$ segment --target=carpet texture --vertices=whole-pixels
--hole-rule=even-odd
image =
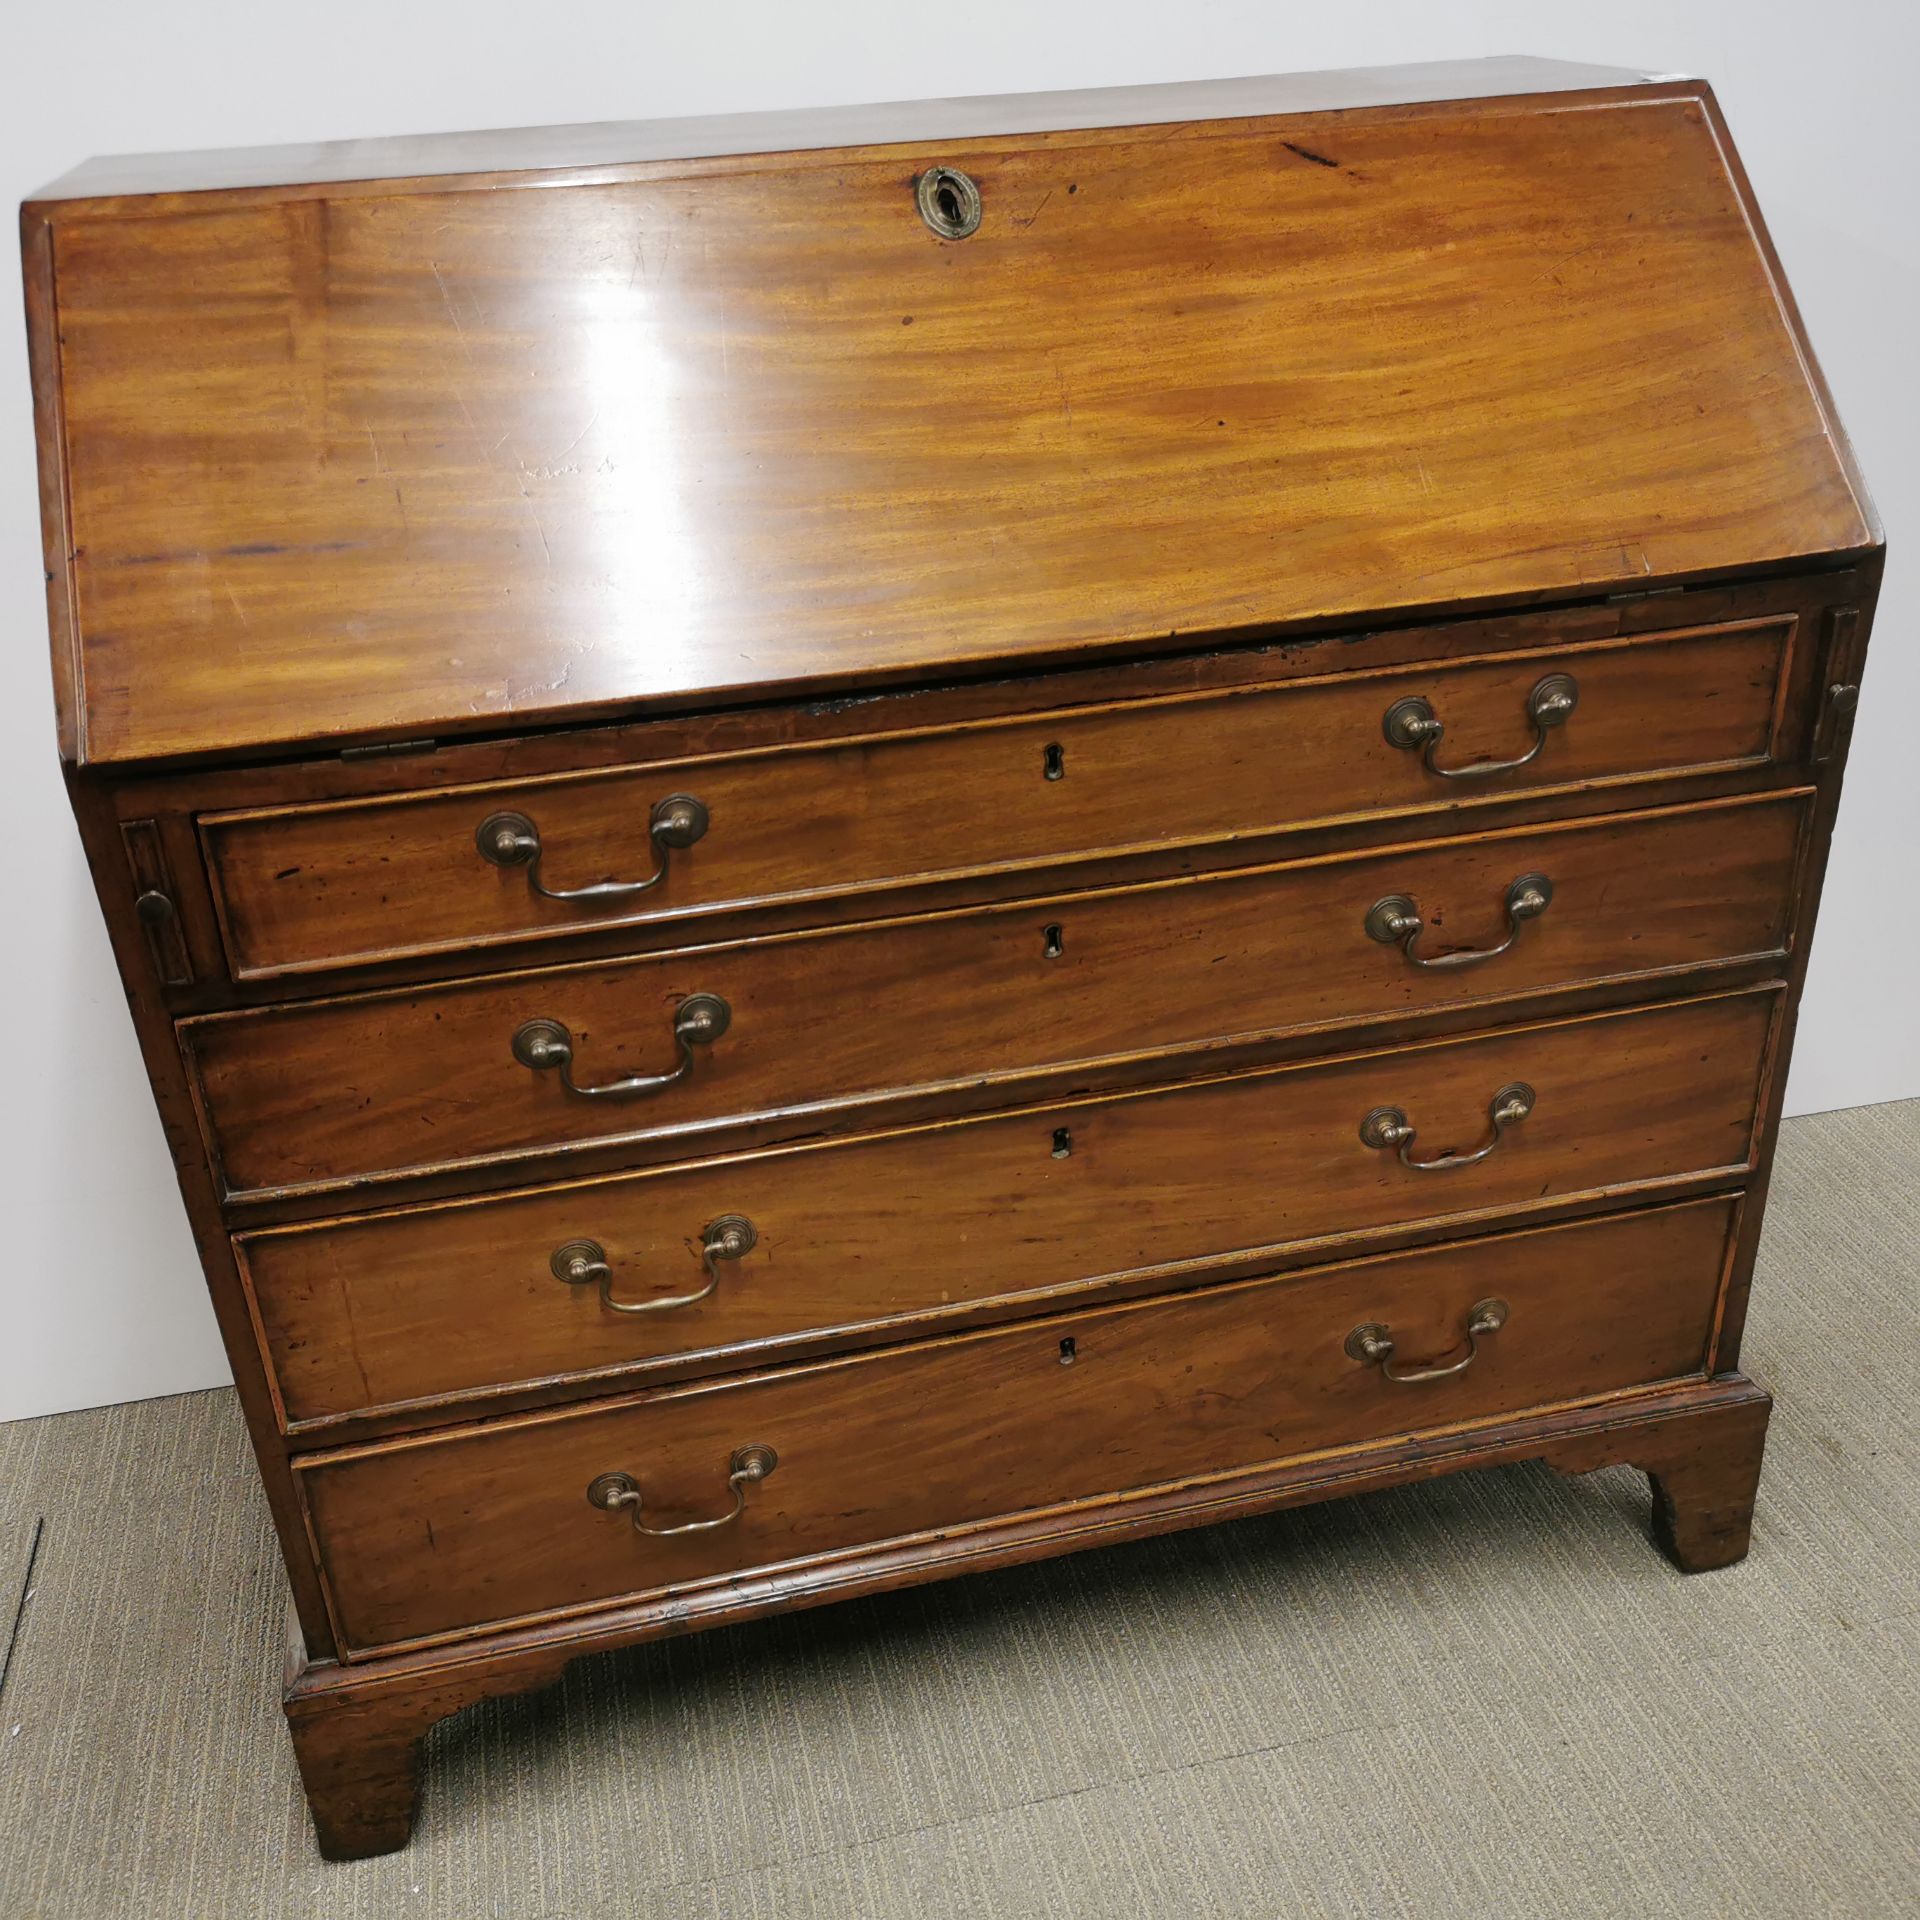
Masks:
[[[1457,1478],[591,1659],[548,1693],[481,1706],[435,1729],[417,1839],[402,1855],[337,1867],[316,1857],[278,1709],[283,1587],[232,1394],[199,1394],[0,1427],[0,1637],[20,1592],[37,1516],[45,1527],[0,1704],[0,1912],[9,1920],[409,1920],[873,1916],[1451,1916],[1551,1920],[1558,1916],[1898,1916],[1920,1908],[1920,1101],[1789,1123],[1758,1275],[1745,1363],[1778,1397],[1751,1556],[1740,1568],[1682,1579],[1646,1544],[1646,1482],[1624,1469],[1573,1481],[1528,1466]]]

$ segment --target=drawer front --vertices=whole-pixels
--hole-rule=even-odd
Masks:
[[[181,1022],[215,1161],[231,1194],[318,1189],[460,1165],[497,1164],[577,1145],[672,1139],[743,1119],[813,1133],[825,1115],[888,1096],[981,1090],[1046,1072],[1321,1026],[1783,952],[1803,796],[1793,795],[1434,842],[1368,854],[832,931]],[[1367,933],[1376,904],[1397,898],[1424,915],[1418,959],[1512,943],[1486,965],[1430,968]],[[1516,924],[1507,905],[1528,875],[1546,875],[1554,890],[1547,910]],[[725,1032],[691,1023],[694,998],[728,1009]],[[617,1097],[575,1091],[635,1080],[641,1085]]]
[[[1544,1205],[1749,1166],[1775,990],[1632,1011],[892,1134],[576,1184],[547,1191],[236,1237],[284,1414],[295,1425],[458,1395],[668,1362],[759,1365],[828,1338],[899,1336],[1129,1278],[1137,1284],[1330,1237]],[[1405,1151],[1365,1144],[1361,1122],[1381,1107],[1400,1109],[1416,1132]],[[1517,1082],[1533,1090],[1532,1111],[1496,1131],[1488,1117],[1499,1093]],[[1450,1168],[1423,1164],[1497,1142],[1483,1159]]]
[[[260,978],[818,898],[1134,850],[1468,802],[1565,784],[1762,764],[1770,755],[1794,620],[1779,617],[1716,628],[1202,697],[1144,701],[958,728],[369,801],[210,815],[201,824],[232,966],[239,978]],[[1389,709],[1422,698],[1445,729],[1431,756],[1441,769],[1536,756],[1509,770],[1453,779],[1428,768],[1420,745],[1392,745],[1382,724]],[[1576,689],[1572,714],[1538,730],[1528,712],[1533,689],[1557,674]],[[686,794],[701,805],[691,845],[659,808]],[[542,894],[648,882],[646,890],[555,900]],[[481,851],[503,829],[513,843],[505,863]]]
[[[306,1460],[299,1472],[342,1640],[355,1652],[704,1581],[1027,1511],[1687,1376],[1705,1366],[1737,1200],[1717,1199],[1062,1316],[819,1364]],[[771,1448],[778,1464],[745,1494],[736,1520],[666,1539],[638,1534],[627,1511],[590,1505],[586,1491],[600,1475],[629,1475],[649,1527],[716,1518],[730,1510],[729,1463],[743,1447]],[[1461,1359],[1471,1310],[1489,1299],[1505,1303],[1506,1321],[1459,1373],[1402,1384],[1346,1346],[1358,1327],[1384,1328],[1400,1369]]]

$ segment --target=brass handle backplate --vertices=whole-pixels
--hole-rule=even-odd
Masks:
[[[727,1032],[731,1018],[730,1006],[721,996],[697,992],[680,1004],[673,1021],[673,1033],[681,1054],[679,1065],[665,1073],[629,1076],[597,1084],[581,1084],[573,1078],[574,1047],[569,1029],[556,1019],[536,1018],[524,1022],[514,1033],[511,1045],[514,1058],[533,1071],[557,1070],[562,1084],[570,1093],[587,1098],[630,1098],[667,1088],[689,1077],[695,1064],[694,1047],[713,1044]]]
[[[764,1481],[775,1469],[779,1461],[773,1448],[756,1442],[737,1448],[730,1458],[727,1485],[732,1495],[732,1508],[717,1517],[666,1526],[648,1525],[643,1518],[643,1496],[638,1482],[629,1474],[617,1471],[600,1474],[589,1485],[585,1495],[592,1506],[606,1511],[629,1510],[634,1531],[650,1536],[665,1537],[708,1531],[736,1522],[744,1508],[746,1487]]]
[[[476,830],[476,844],[483,859],[500,868],[525,867],[530,892],[547,900],[591,903],[623,899],[650,891],[666,879],[671,851],[691,847],[706,834],[710,821],[708,809],[697,797],[676,793],[656,803],[649,819],[649,838],[656,855],[653,872],[632,882],[609,880],[578,888],[550,888],[542,879],[543,842],[535,822],[522,812],[502,811],[488,815]]]
[[[1402,1164],[1416,1171],[1444,1171],[1470,1166],[1487,1158],[1500,1143],[1506,1129],[1525,1120],[1534,1108],[1536,1096],[1532,1086],[1517,1082],[1505,1086],[1493,1097],[1488,1109],[1491,1130],[1487,1139],[1476,1149],[1465,1154],[1451,1153],[1423,1159],[1412,1158],[1410,1150],[1418,1134],[1403,1109],[1391,1106],[1376,1107],[1367,1114],[1360,1127],[1360,1138],[1370,1149],[1395,1149]]]
[[[1385,1379],[1398,1384],[1412,1384],[1446,1378],[1463,1372],[1479,1355],[1481,1338],[1497,1333],[1506,1323],[1511,1309],[1502,1298],[1482,1299],[1470,1309],[1465,1326],[1466,1352],[1450,1361],[1421,1365],[1396,1365],[1392,1359],[1397,1346],[1389,1329],[1381,1323],[1366,1323],[1355,1327],[1344,1342],[1347,1355],[1362,1365],[1378,1364]]]
[[[597,1283],[602,1307],[617,1313],[643,1315],[696,1305],[713,1294],[719,1283],[719,1262],[742,1259],[757,1243],[757,1232],[752,1222],[744,1216],[729,1213],[713,1220],[703,1233],[702,1262],[707,1282],[700,1290],[675,1296],[624,1302],[613,1297],[614,1273],[602,1244],[589,1239],[571,1240],[554,1249],[549,1265],[555,1277],[573,1286]]]
[[[1541,872],[1518,876],[1508,887],[1504,903],[1508,926],[1506,937],[1492,947],[1460,949],[1443,955],[1426,956],[1416,950],[1427,925],[1413,897],[1395,893],[1377,900],[1365,915],[1364,928],[1369,938],[1382,944],[1398,945],[1411,965],[1428,970],[1442,970],[1480,964],[1507,952],[1515,943],[1522,923],[1545,914],[1554,896],[1553,882]]]
[[[1564,724],[1578,705],[1578,683],[1567,673],[1552,673],[1541,678],[1529,692],[1525,710],[1535,732],[1531,746],[1517,757],[1501,760],[1485,760],[1453,767],[1439,765],[1433,757],[1446,729],[1428,700],[1416,695],[1395,700],[1383,717],[1383,732],[1391,746],[1418,751],[1428,772],[1445,779],[1472,779],[1494,776],[1527,766],[1541,754],[1550,731]]]

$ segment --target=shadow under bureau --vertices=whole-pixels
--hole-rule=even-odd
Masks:
[[[22,210],[57,716],[71,794],[285,1554],[295,1620],[285,1705],[324,1852],[354,1857],[405,1842],[427,1726],[594,1649],[1503,1460],[1648,1472],[1656,1537],[1689,1570],[1745,1553],[1769,1403],[1737,1363],[1785,1068],[1881,564],[1881,539],[1710,92],[1699,82],[1505,60],[1476,66],[93,163]]]

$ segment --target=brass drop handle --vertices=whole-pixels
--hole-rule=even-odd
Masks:
[[[687,1307],[705,1300],[718,1288],[720,1261],[742,1259],[757,1243],[757,1232],[751,1220],[731,1213],[717,1218],[704,1230],[702,1256],[707,1283],[697,1291],[675,1296],[623,1302],[613,1297],[614,1272],[600,1243],[585,1239],[569,1241],[554,1249],[549,1266],[555,1277],[574,1286],[597,1282],[602,1307],[619,1314],[646,1314]]]
[[[1447,1154],[1415,1160],[1409,1151],[1418,1134],[1402,1109],[1386,1105],[1371,1110],[1360,1125],[1360,1138],[1370,1149],[1395,1149],[1402,1164],[1415,1171],[1445,1171],[1470,1166],[1487,1158],[1500,1143],[1506,1129],[1525,1120],[1534,1108],[1536,1096],[1530,1085],[1514,1082],[1502,1088],[1489,1103],[1490,1135],[1476,1150],[1462,1154]]]
[[[777,1455],[772,1447],[754,1442],[736,1449],[730,1458],[727,1484],[732,1494],[732,1507],[718,1517],[666,1526],[652,1526],[643,1521],[643,1496],[637,1481],[629,1474],[618,1471],[600,1474],[588,1485],[586,1496],[590,1505],[606,1511],[629,1509],[635,1532],[656,1537],[668,1537],[712,1530],[735,1522],[743,1511],[747,1487],[765,1480],[777,1468]]]
[[[1383,731],[1389,743],[1398,748],[1419,749],[1424,766],[1432,774],[1445,779],[1474,779],[1498,775],[1527,766],[1540,755],[1550,731],[1565,723],[1578,705],[1578,686],[1572,675],[1556,672],[1542,677],[1530,691],[1525,710],[1534,730],[1533,744],[1517,757],[1501,760],[1485,760],[1454,767],[1438,765],[1433,755],[1444,734],[1444,726],[1429,701],[1417,695],[1395,700],[1383,716]]]
[[[535,822],[522,812],[502,811],[488,815],[475,832],[480,856],[498,868],[525,867],[530,892],[544,899],[565,902],[597,902],[623,899],[650,891],[666,879],[671,851],[691,847],[706,834],[710,821],[708,808],[697,797],[677,793],[659,801],[652,809],[648,834],[656,855],[653,872],[634,881],[605,881],[578,888],[551,888],[543,882],[541,870],[544,848]]]
[[[1479,1339],[1497,1333],[1507,1322],[1510,1310],[1504,1299],[1490,1298],[1481,1300],[1470,1309],[1465,1326],[1466,1351],[1455,1360],[1429,1365],[1395,1365],[1392,1358],[1397,1346],[1388,1327],[1377,1322],[1356,1326],[1345,1340],[1345,1352],[1360,1365],[1378,1364],[1384,1378],[1397,1384],[1411,1384],[1447,1378],[1465,1371],[1480,1354]]]
[[[716,994],[696,993],[682,1002],[674,1017],[673,1033],[681,1054],[679,1065],[665,1073],[629,1076],[600,1084],[582,1085],[573,1078],[572,1066],[574,1055],[572,1036],[564,1023],[546,1018],[529,1019],[512,1035],[513,1058],[534,1071],[558,1070],[562,1086],[580,1097],[618,1099],[641,1096],[669,1087],[689,1077],[695,1064],[694,1047],[712,1044],[727,1032],[732,1014],[728,1003]]]
[[[1504,954],[1514,945],[1523,922],[1543,916],[1554,897],[1553,883],[1545,874],[1533,873],[1517,877],[1508,887],[1504,903],[1508,924],[1507,936],[1493,947],[1460,949],[1443,955],[1425,956],[1416,950],[1426,924],[1413,897],[1404,894],[1391,894],[1376,901],[1366,914],[1363,926],[1369,938],[1382,944],[1399,946],[1409,963],[1424,970],[1443,970],[1480,964]]]

